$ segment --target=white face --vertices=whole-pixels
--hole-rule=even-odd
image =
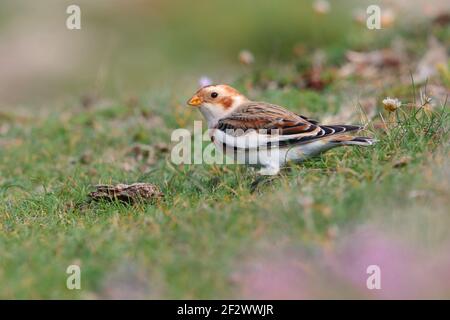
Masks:
[[[211,127],[217,124],[218,120],[225,117],[229,112],[228,110],[223,108],[219,105],[217,105],[209,103],[205,103],[200,106],[200,111],[207,121],[208,122],[208,126]]]
[[[189,105],[199,107],[201,112],[207,121],[209,127],[214,126],[218,120],[233,112],[239,105],[247,100],[247,98],[234,89],[226,85],[217,85],[215,86],[206,86],[199,90],[188,102]]]

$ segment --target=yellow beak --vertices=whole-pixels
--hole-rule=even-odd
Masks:
[[[200,106],[203,102],[203,101],[199,96],[195,95],[188,101],[188,105],[193,106]]]

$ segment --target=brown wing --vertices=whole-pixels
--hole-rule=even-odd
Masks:
[[[236,130],[240,129],[244,131],[251,129],[258,131],[262,129],[267,130],[277,129],[279,135],[312,135],[321,129],[318,126],[306,118],[289,111],[279,106],[262,102],[252,102],[241,106],[230,115],[219,120],[216,128],[223,131],[230,130],[228,129]]]
[[[279,106],[262,102],[250,102],[238,108],[230,115],[219,120],[215,128],[222,131],[233,130],[255,130],[259,131],[262,129],[269,131],[273,129],[278,129],[278,134],[282,136],[277,143],[278,147],[310,142],[314,140],[326,138],[342,133],[360,130],[363,127],[352,125],[319,125],[317,121],[311,120],[304,116],[296,114]]]

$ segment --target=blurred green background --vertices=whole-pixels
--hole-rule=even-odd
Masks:
[[[354,23],[349,10],[355,5],[350,1],[331,2],[333,11],[324,16],[313,11],[312,1],[301,0],[263,1],[244,0],[239,2],[221,1],[182,1],[143,0],[121,1],[116,0],[76,1],[81,9],[82,30],[66,30],[65,23],[67,18],[66,9],[73,1],[46,0],[40,1],[13,1],[7,0],[0,3],[0,70],[1,102],[35,102],[97,90],[110,95],[141,92],[150,88],[163,88],[167,86],[191,86],[190,91],[198,84],[192,80],[207,75],[216,81],[225,82],[235,78],[242,70],[237,58],[239,50],[247,49],[255,53],[257,63],[264,65],[292,60],[295,56],[293,48],[298,47],[329,49],[331,55],[342,55],[349,42],[355,41],[355,29],[364,29]]]

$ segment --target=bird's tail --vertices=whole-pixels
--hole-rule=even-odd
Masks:
[[[376,143],[376,140],[371,138],[365,137],[355,137],[341,136],[343,137],[338,137],[330,142],[334,144],[343,145],[351,145],[366,146],[370,146]]]

